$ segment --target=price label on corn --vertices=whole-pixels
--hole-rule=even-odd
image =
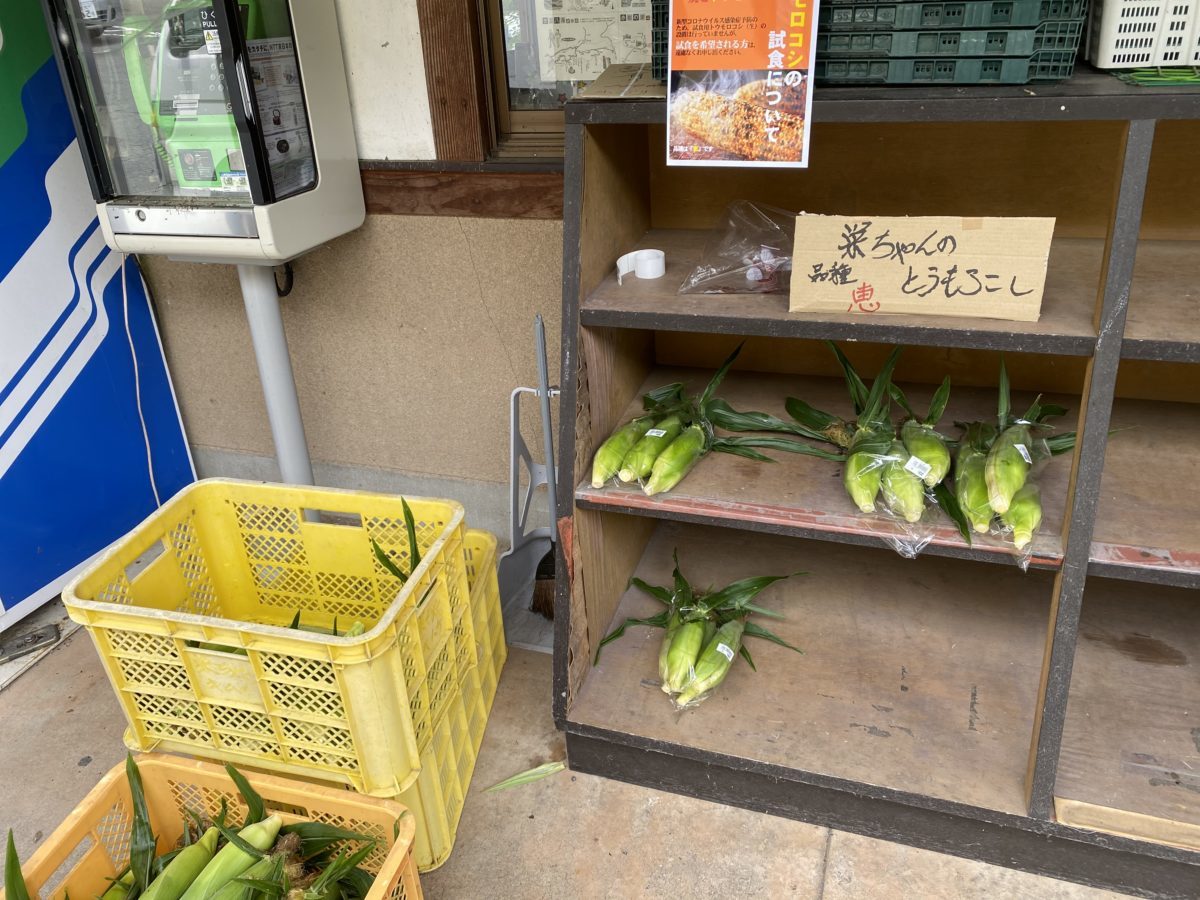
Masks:
[[[1038,321],[1055,218],[878,217],[801,215],[796,220],[789,311],[809,311],[860,316],[895,314],[994,318],[1018,321]]]
[[[652,428],[645,432],[645,436],[652,437],[662,437],[666,435],[667,431],[663,429],[656,428]]]
[[[732,662],[736,652],[730,647],[723,643],[717,643],[716,650],[724,656],[728,660]]]
[[[1025,462],[1031,465],[1033,461],[1029,449],[1024,444],[1018,443],[1014,445],[1014,446]]]
[[[918,478],[923,479],[932,469],[931,465],[927,463],[915,456],[911,456],[908,461],[904,466],[905,470],[909,472]]]

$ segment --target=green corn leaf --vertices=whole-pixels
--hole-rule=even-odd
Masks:
[[[347,854],[337,854],[305,892],[306,897],[320,898],[324,896],[328,887],[338,882],[352,870],[360,865],[375,850],[375,842],[372,841],[352,852]]]
[[[801,399],[789,396],[785,401],[785,407],[789,415],[799,423],[811,429],[819,434],[823,434],[829,429],[842,423],[839,418],[821,410],[817,409]]]
[[[222,837],[256,860],[267,858],[270,853],[259,850],[240,836],[237,831],[226,824],[226,811],[222,810],[222,814],[213,820],[213,826],[217,828]]]
[[[266,819],[265,805],[262,798],[253,788],[242,774],[230,764],[226,763],[225,768],[238,790],[247,806],[247,813],[242,828]]]
[[[288,628],[295,630],[300,628],[301,618],[301,611],[297,610]],[[375,544],[377,551],[378,553],[378,546]],[[373,545],[374,541],[372,541]]]
[[[183,848],[181,848],[170,851],[156,858],[152,866],[152,881],[159,876],[162,872],[174,859],[179,854]]]
[[[951,390],[951,376],[947,376],[932,397],[928,413],[924,421],[926,425],[936,426],[943,415],[948,404]]]
[[[429,584],[416,605],[416,609],[421,609],[433,591],[437,583],[435,580]]]
[[[913,409],[909,403],[905,394],[898,386],[893,383],[888,386],[889,393],[893,400],[897,402],[909,417],[916,419],[917,417]]]
[[[672,573],[673,577],[674,596],[678,604],[683,607],[691,607],[694,601],[694,593],[691,585],[682,574],[678,559],[678,552],[676,547],[673,551],[674,568]]]
[[[1001,354],[998,387],[998,422],[1001,430],[1008,427],[1011,410],[1010,384],[1003,356]]]
[[[534,768],[510,777],[486,789],[485,793],[492,793],[535,782],[565,770],[567,765],[565,761],[555,761],[546,763]]]
[[[676,410],[683,404],[684,390],[684,383],[676,382],[653,390],[644,395],[642,399],[644,411],[659,416],[664,415]]]
[[[934,497],[939,505],[957,526],[960,534],[966,541],[968,545],[972,545],[971,529],[954,492],[943,482],[936,485],[932,490]]]
[[[338,623],[338,619],[336,614],[333,619],[332,626],[332,636],[337,637],[339,636]]]
[[[811,456],[832,461],[844,461],[846,457],[844,453],[822,449],[795,439],[769,436],[757,436],[755,437],[727,437],[714,439],[711,450],[718,452],[730,453],[754,459],[769,458],[760,453],[756,455],[742,451],[757,449],[771,449]]]
[[[739,653],[746,661],[752,670],[756,672],[757,670],[756,666],[749,651],[744,643],[742,643],[739,649]]]
[[[645,618],[628,618],[615,629],[602,639],[597,648],[594,664],[598,662],[603,647],[623,636],[627,628],[631,626],[644,626],[662,628],[666,629],[669,619],[669,613],[665,611],[654,616]]]
[[[787,433],[822,441],[828,440],[823,433],[797,422],[789,422],[769,414],[757,411],[736,411],[722,398],[713,398],[702,412],[712,425],[732,432],[750,432],[759,431]]]
[[[337,843],[345,841],[372,841],[370,836],[321,822],[304,821],[282,826],[280,834],[296,834],[300,839],[300,847],[299,854],[301,858],[307,860],[326,850]]]
[[[1055,418],[1065,416],[1068,411],[1066,407],[1055,404],[1042,404],[1039,417],[1037,420],[1040,424],[1050,418]]]
[[[773,463],[777,461],[766,455],[748,447],[744,447],[736,445],[723,444],[719,443],[721,439],[715,440],[711,449],[716,452],[723,452],[759,462]]]
[[[4,876],[5,894],[6,900],[31,900],[20,866],[20,861],[16,850],[12,829],[8,830]]]
[[[415,571],[421,561],[421,557],[417,541],[417,532],[413,513],[406,499],[401,498],[403,515],[407,531],[409,551],[410,574]]]
[[[342,900],[363,900],[367,896],[375,881],[374,876],[357,866],[343,876],[338,883],[342,890]]]
[[[630,579],[630,584],[645,593],[665,604],[670,605],[673,597],[672,592],[663,587],[659,586],[650,585],[640,578],[634,577]]]
[[[1073,451],[1077,441],[1077,432],[1067,432],[1061,434],[1055,435],[1045,439],[1046,444],[1052,456],[1062,455]]]
[[[1035,397],[1033,402],[1022,417],[1022,421],[1033,423],[1039,422],[1042,414],[1041,393]]]
[[[783,576],[759,576],[746,578],[733,582],[720,590],[705,597],[700,605],[706,614],[721,610],[744,610],[749,602],[763,590],[772,584],[790,577],[788,574]]]
[[[400,569],[376,541],[373,537],[370,542],[375,556],[384,569],[404,583],[406,582],[409,576]]]
[[[781,620],[785,618],[784,615],[773,610],[766,609],[750,603],[746,603],[740,608],[748,613]]]
[[[153,879],[152,874],[153,864],[156,853],[156,842],[150,821],[140,772],[131,754],[127,754],[126,765],[126,774],[131,796],[132,813],[129,851],[130,857],[130,866],[134,874],[134,879],[127,896],[127,900],[132,900],[146,889]]]
[[[744,633],[747,636],[752,636],[767,640],[794,651],[803,654],[801,649],[785,641],[773,633],[751,621],[746,621]]]
[[[843,370],[849,394],[853,404],[856,415],[861,415],[866,407],[868,400],[869,392],[865,384],[841,349],[834,343],[826,340],[825,345],[830,348],[837,358]]]
[[[743,340],[725,360],[705,388],[698,401],[697,406],[699,410],[704,410],[707,406],[713,395],[725,377],[730,368],[739,355],[745,344]]]
[[[890,395],[888,391],[894,369],[899,357],[903,350],[903,346],[896,346],[889,355],[883,367],[876,377],[867,396],[864,407],[858,419],[858,424],[862,427],[873,426],[883,422],[887,415],[890,404]]]

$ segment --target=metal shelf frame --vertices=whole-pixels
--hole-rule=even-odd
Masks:
[[[1026,816],[1016,816],[736,757],[727,756],[571,721],[571,639],[581,626],[572,622],[572,574],[582,558],[571,549],[577,510],[595,516],[600,509],[633,517],[670,518],[754,531],[770,531],[760,525],[654,511],[560,492],[557,511],[560,534],[555,621],[554,715],[559,728],[566,731],[569,762],[573,769],[1105,887],[1156,897],[1193,897],[1200,879],[1200,852],[1069,827],[1054,821],[1054,788],[1087,575],[1200,588],[1200,573],[1153,566],[1125,566],[1091,558],[1118,368],[1122,358],[1196,362],[1200,354],[1194,341],[1123,340],[1157,120],[1200,119],[1200,88],[1151,89],[1132,87],[1088,68],[1064,84],[1009,87],[823,88],[814,97],[813,121],[847,123],[1121,121],[1126,122],[1119,166],[1120,180],[1101,265],[1102,276],[1095,336],[1053,336],[941,327],[936,320],[896,327],[875,321],[855,333],[860,340],[1083,356],[1086,360],[1079,439],[1074,456],[1062,540],[1062,562],[1056,569],[1048,632],[1030,750]],[[587,329],[737,333],[777,337],[845,337],[850,326],[767,315],[685,315],[646,308],[627,314],[618,308],[590,304],[583,263],[586,131],[594,126],[666,124],[662,101],[571,101],[566,109],[562,339],[563,355],[559,467],[569,485],[576,466],[581,364]]]

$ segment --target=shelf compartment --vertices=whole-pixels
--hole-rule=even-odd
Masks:
[[[890,547],[889,540],[905,535],[897,523],[883,516],[869,517],[859,514],[844,492],[839,463],[785,452],[768,451],[778,462],[761,463],[722,453],[709,454],[673,491],[648,498],[637,485],[614,483],[595,490],[586,479],[576,489],[576,503],[584,508],[764,532],[874,547]],[[733,371],[717,393],[738,410],[760,410],[786,419],[785,398],[794,395],[834,414],[851,415],[844,384],[840,379]],[[1044,511],[1041,533],[1035,538],[1032,568],[1058,568],[1063,554],[1061,535],[1070,465],[1069,457],[1061,457],[1048,464],[1040,476]],[[989,536],[979,536],[968,546],[947,517],[938,518],[933,539],[922,553],[1010,564],[1012,546]],[[944,422],[948,425],[955,420],[993,419],[995,412],[995,390],[954,388]],[[621,423],[641,414],[641,394],[664,384],[683,380],[690,390],[701,391],[712,372],[689,369],[655,369],[620,418]],[[903,385],[915,409],[927,408],[933,387]],[[1029,399],[1014,396],[1014,407],[1020,410]],[[1078,407],[1078,398],[1064,401],[1073,413]]]
[[[924,559],[911,564],[887,552],[820,544],[775,536],[739,537],[724,530],[665,522],[658,526],[636,568],[636,575],[653,584],[670,584],[672,550],[678,549],[682,570],[696,584],[717,586],[742,577],[803,570],[809,573],[777,584],[761,595],[761,604],[787,616],[768,627],[806,652],[803,656],[761,640],[749,641],[758,672],[738,660],[720,690],[694,710],[679,714],[659,688],[656,669],[661,630],[632,627],[622,638],[606,646],[578,692],[568,718],[571,723],[656,742],[878,786],[883,792],[924,796],[1009,813],[1024,814],[1024,780],[1040,670],[1052,580],[1050,574],[1001,571],[983,580],[968,562]],[[626,617],[653,614],[661,606],[632,588],[622,596],[612,625]]]
[[[1089,581],[1085,594],[1055,792],[1058,818],[1063,823],[1200,850],[1200,610],[1195,593],[1175,587],[1129,585],[1111,581]]]
[[[1090,572],[1103,576],[1200,588],[1200,452],[1200,404],[1119,400],[1113,405],[1112,427],[1129,429],[1110,436],[1091,548]]]
[[[1041,320],[1033,323],[994,319],[900,315],[873,316],[790,313],[786,294],[677,294],[678,287],[700,260],[709,230],[651,229],[637,243],[637,249],[656,248],[666,252],[667,272],[660,280],[641,280],[631,276],[618,286],[614,269],[585,301],[579,314],[583,325],[708,333],[737,333],[754,336],[793,337],[886,342],[1083,356],[1092,355],[1096,338],[1093,318],[1104,242],[1090,239],[1057,239],[1052,244]]]
[[[1200,362],[1200,287],[1195,279],[1200,264],[1200,241],[1156,241],[1142,240],[1138,246],[1122,350],[1124,358],[1182,362]]]

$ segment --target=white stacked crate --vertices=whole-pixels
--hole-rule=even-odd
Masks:
[[[1200,65],[1200,0],[1098,0],[1093,8],[1088,50],[1089,61],[1099,68],[1114,68],[1171,67]]]

